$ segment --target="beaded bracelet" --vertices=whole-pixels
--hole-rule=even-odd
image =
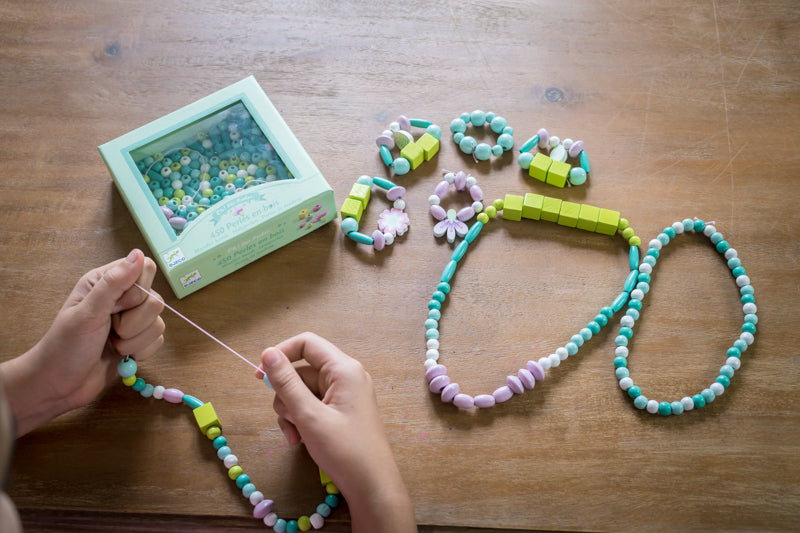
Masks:
[[[239,464],[238,458],[232,453],[227,440],[221,433],[221,425],[211,403],[205,403],[193,396],[185,394],[178,389],[155,386],[136,376],[137,364],[132,357],[126,356],[121,359],[117,367],[117,372],[121,376],[123,384],[130,387],[144,398],[153,398],[175,404],[182,403],[192,409],[197,423],[202,433],[209,439],[227,471],[227,476],[232,480],[254,507],[253,517],[262,521],[267,526],[272,527],[275,533],[293,533],[322,528],[326,519],[339,504],[339,490],[326,474],[320,468],[320,480],[327,493],[324,502],[319,504],[313,514],[301,516],[296,520],[286,520],[278,517],[274,510],[274,501],[266,498],[255,486]]]
[[[453,243],[457,234],[461,239],[466,235],[468,228],[465,223],[478,213],[483,210],[483,192],[477,184],[476,178],[461,171],[456,173],[445,171],[444,178],[436,187],[434,193],[429,197],[430,213],[438,222],[434,227],[433,234],[437,237],[447,236],[448,242]],[[457,191],[467,190],[473,200],[472,204],[457,211],[453,209],[445,210],[440,206],[441,201],[449,191],[452,184]]]
[[[508,124],[506,119],[491,112],[485,113],[480,110],[476,110],[471,113],[462,113],[459,118],[454,119],[450,125],[450,130],[453,135],[453,139],[463,153],[472,155],[476,162],[490,159],[492,155],[498,157],[513,148],[514,141],[513,136],[513,129]],[[478,143],[473,137],[465,135],[467,125],[471,124],[476,127],[480,127],[487,123],[490,125],[490,129],[498,135],[497,144],[491,146],[487,143]]]
[[[555,136],[550,136],[547,130],[543,128],[521,146],[518,161],[519,166],[524,170],[528,170],[531,177],[555,186],[562,188],[568,183],[575,186],[585,183],[590,171],[590,164],[585,150],[583,141],[561,140]],[[541,149],[550,148],[549,156],[539,152],[535,156],[529,152],[537,145]],[[572,166],[566,162],[568,157],[579,159],[579,166]]]
[[[663,416],[678,415],[684,412],[703,407],[725,392],[735,372],[741,365],[741,355],[753,342],[758,320],[753,288],[735,249],[731,248],[729,244],[714,226],[696,218],[687,219],[672,224],[650,242],[646,255],[638,268],[638,282],[635,290],[632,290],[627,313],[620,321],[620,329],[615,341],[616,346],[614,364],[616,377],[622,390],[626,391],[637,409],[643,409],[652,414],[658,413]],[[720,368],[719,375],[713,383],[698,394],[684,397],[680,400],[671,402],[648,399],[634,383],[627,368],[629,352],[627,345],[633,334],[633,327],[640,314],[644,297],[648,293],[651,276],[662,248],[679,234],[692,231],[704,234],[719,253],[723,255],[739,289],[744,317],[742,332],[739,337],[727,351],[725,364]]]
[[[404,212],[405,204],[403,198],[406,192],[404,187],[396,185],[390,181],[379,177],[370,177],[365,175],[360,177],[351,189],[348,198],[344,201],[340,210],[342,220],[341,225],[342,232],[355,242],[370,245],[376,250],[382,250],[385,245],[391,245],[396,237],[405,234],[409,226],[409,216]],[[361,217],[370,199],[373,184],[386,191],[386,197],[393,203],[393,207],[382,212],[379,218],[378,225],[379,229],[374,231],[371,236],[365,234],[358,231]]]
[[[559,366],[562,361],[578,353],[581,346],[599,332],[613,315],[623,307],[635,285],[638,273],[640,240],[624,218],[618,212],[529,193],[524,196],[506,195],[504,200],[496,200],[477,216],[477,220],[469,229],[464,239],[455,249],[428,304],[428,317],[425,322],[426,336],[426,379],[430,392],[440,395],[442,402],[452,403],[460,409],[485,408],[507,401],[513,396],[534,388],[536,381],[544,380],[546,369]],[[490,394],[471,396],[461,392],[458,384],[451,382],[445,366],[438,363],[440,346],[438,325],[441,318],[441,307],[451,290],[450,282],[459,263],[464,257],[470,245],[479,235],[484,225],[497,215],[497,211],[502,211],[502,219],[518,221],[522,218],[555,222],[562,225],[613,236],[619,229],[630,246],[629,257],[630,270],[620,294],[562,347],[546,357],[530,361],[514,375],[507,376],[506,383]]]
[[[396,175],[404,175],[415,169],[424,161],[428,161],[439,151],[439,142],[441,135],[441,128],[429,121],[421,119],[409,119],[401,114],[397,121],[391,123],[388,130],[384,130],[376,139],[381,157],[385,165],[393,170]],[[425,128],[425,133],[416,142],[409,132],[410,127]],[[400,156],[394,160],[390,151],[396,146],[400,151]]]

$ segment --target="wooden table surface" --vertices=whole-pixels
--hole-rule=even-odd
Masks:
[[[184,299],[175,298],[160,272],[154,286],[177,308],[255,362],[263,348],[306,329],[323,335],[360,360],[372,374],[389,436],[423,531],[515,530],[689,531],[694,530],[790,531],[800,529],[800,365],[796,339],[800,262],[797,170],[800,166],[800,13],[795,2],[651,1],[273,2],[28,2],[13,0],[0,4],[0,295],[3,361],[22,353],[42,335],[80,274],[146,245],[95,147],[252,74],[267,93],[335,191],[338,205],[359,175],[388,176],[373,140],[399,114],[430,119],[444,128],[439,156],[397,181],[407,187],[411,231],[383,253],[348,241],[333,222]],[[460,412],[427,391],[423,375],[425,307],[454,246],[434,237],[427,202],[444,168],[470,172],[490,199],[532,192],[621,211],[646,243],[674,221],[695,216],[713,222],[739,252],[756,292],[760,320],[756,337],[726,394],[702,410],[665,418],[638,411],[617,384],[612,363],[618,318],[528,393],[487,411]],[[31,531],[258,529],[260,525],[184,409],[143,400],[118,383],[93,403],[18,441],[11,494]],[[553,353],[618,294],[629,267],[624,240],[534,221],[497,220],[484,232],[459,269],[441,323],[441,361],[468,394],[491,392],[526,361]],[[713,383],[742,322],[741,303],[729,271],[705,238],[682,236],[662,253],[631,346],[630,371],[647,397],[673,401]],[[213,403],[243,465],[286,514],[300,515],[321,498],[314,465],[303,450],[286,446],[271,408],[272,394],[252,377],[252,370],[166,311],[166,344],[139,374]],[[542,127],[563,138],[583,139],[593,167],[587,186],[559,189],[528,178],[510,154],[477,164],[459,152],[447,128],[452,119],[473,108],[497,112],[515,128],[516,147]],[[370,228],[383,208],[377,198],[364,216]],[[330,520],[330,531],[348,530],[346,512]]]

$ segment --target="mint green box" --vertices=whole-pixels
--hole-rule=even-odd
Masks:
[[[155,259],[176,295],[181,298],[318,228],[336,217],[336,206],[333,191],[252,75],[243,80],[100,146],[99,150],[110,171],[123,199],[151,249]]]

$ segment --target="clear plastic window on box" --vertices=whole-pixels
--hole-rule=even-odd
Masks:
[[[172,229],[178,235],[211,207],[227,197],[263,184],[281,180],[293,179],[293,175],[241,101],[237,102],[158,139],[129,152],[143,179]]]

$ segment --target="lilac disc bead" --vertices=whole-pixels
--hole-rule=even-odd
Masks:
[[[383,249],[385,245],[385,238],[383,234],[380,230],[376,230],[372,233],[373,243],[373,247],[377,252]]]
[[[479,408],[485,408],[492,407],[496,402],[496,401],[493,395],[486,394],[483,394],[475,396],[474,401],[474,405]]]
[[[535,385],[535,379],[533,375],[529,370],[525,369],[520,369],[518,373],[518,377],[521,382],[526,389],[533,389]]]
[[[163,399],[170,403],[182,403],[184,395],[182,391],[174,388],[170,388],[163,391]]]
[[[549,145],[549,134],[547,130],[542,128],[536,133],[539,137],[539,149],[546,149]]]
[[[432,366],[426,371],[425,378],[429,384],[435,377],[441,376],[446,374],[447,370],[445,366],[440,364],[437,364]]]
[[[526,365],[527,369],[534,377],[538,381],[544,380],[545,376],[544,368],[538,362],[534,361],[528,361]]]
[[[470,395],[459,393],[453,399],[453,404],[457,407],[461,409],[471,409],[474,405],[474,399]]]
[[[571,145],[568,151],[569,156],[574,158],[578,156],[584,149],[584,143],[582,140],[578,140]]]
[[[514,394],[510,387],[506,386],[502,386],[495,390],[492,394],[495,403],[502,403],[510,399]]]
[[[518,394],[522,394],[524,391],[524,387],[522,382],[519,377],[510,375],[506,379],[507,385],[512,392]]]
[[[274,502],[268,499],[264,499],[257,503],[254,508],[253,514],[254,518],[262,519],[273,510]]]
[[[401,186],[396,186],[389,189],[386,194],[388,200],[393,202],[404,197],[406,193],[406,189]]]
[[[394,148],[395,144],[394,140],[391,136],[381,134],[376,139],[376,143],[378,147],[382,146],[386,146],[390,150]]]
[[[435,377],[430,381],[429,386],[430,391],[437,394],[441,392],[446,386],[450,384],[450,378],[446,375],[440,375]]]
[[[441,392],[441,398],[443,402],[447,403],[452,402],[456,395],[459,393],[460,389],[459,385],[456,383],[449,383]]]
[[[405,131],[409,131],[411,127],[410,120],[405,116],[404,115],[400,115],[397,121],[399,126],[401,130]]]

